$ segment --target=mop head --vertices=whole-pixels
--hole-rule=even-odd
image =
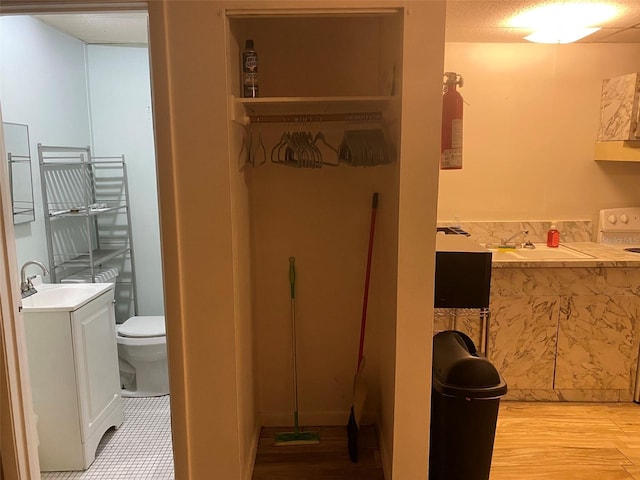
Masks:
[[[296,445],[314,445],[320,443],[319,435],[317,433],[309,432],[289,432],[285,433],[280,433],[275,436],[275,446]]]

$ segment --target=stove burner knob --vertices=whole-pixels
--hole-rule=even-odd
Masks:
[[[607,218],[608,222],[611,224],[615,225],[617,222],[617,217],[614,215],[609,215]]]
[[[626,224],[629,222],[629,218],[626,214],[622,214],[620,217],[620,221]]]

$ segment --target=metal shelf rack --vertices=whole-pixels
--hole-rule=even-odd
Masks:
[[[434,310],[434,335],[442,331],[449,330],[455,330],[462,331],[468,335],[478,345],[478,349],[483,355],[487,355],[490,312],[489,307],[473,308],[436,308]]]
[[[116,276],[116,314],[118,322],[137,314],[138,308],[137,304],[135,266],[132,239],[127,173],[124,155],[112,157],[92,157],[90,147],[49,146],[38,144],[43,207],[47,244],[50,278],[53,283],[97,283]]]

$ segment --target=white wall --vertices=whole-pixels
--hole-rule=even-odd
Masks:
[[[2,107],[3,121],[28,124],[30,137],[36,221],[15,226],[17,254],[19,267],[27,260],[35,259],[48,263],[39,174],[37,144],[54,145],[89,145],[90,139],[86,83],[84,63],[84,44],[49,27],[38,20],[25,16],[2,16],[0,20],[0,100]]]
[[[464,116],[464,165],[462,171],[440,171],[438,220],[445,221],[458,217],[462,220],[525,220],[596,219],[599,208],[640,205],[640,163],[596,162],[592,159],[599,120],[601,83],[603,79],[640,71],[640,44],[577,44],[565,45],[448,43],[445,50],[445,71],[456,71],[464,77],[466,85],[460,90],[466,102]]]
[[[157,192],[148,49],[144,47],[121,46],[87,45],[87,64],[93,153],[97,156],[124,154],[127,168],[131,209],[132,231],[137,280],[138,307],[140,315],[164,315]]]

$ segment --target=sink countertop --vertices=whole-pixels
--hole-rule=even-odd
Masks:
[[[555,259],[525,259],[513,257],[501,256],[499,259],[495,252],[492,258],[492,267],[497,268],[538,268],[542,267],[551,268],[600,267],[640,267],[640,254],[628,252],[604,245],[593,242],[561,242],[561,244],[567,247],[592,256],[593,258]]]
[[[62,312],[70,312],[78,309],[108,291],[114,289],[115,284],[111,283],[53,284],[44,284],[39,281],[34,283],[37,293],[22,299],[22,310],[23,314]]]

